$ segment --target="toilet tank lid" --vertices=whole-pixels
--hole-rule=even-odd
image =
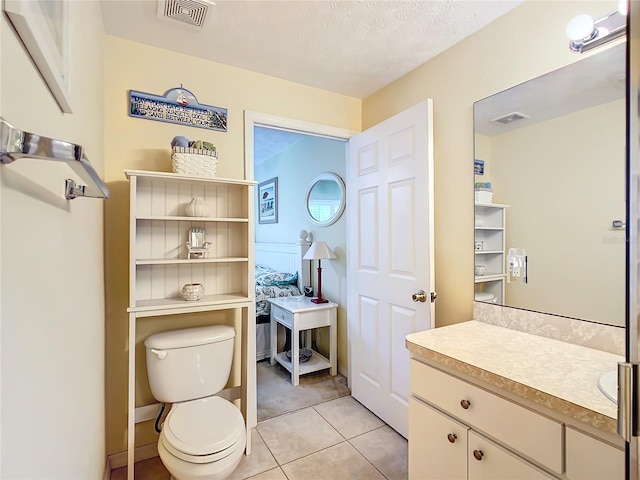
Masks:
[[[145,339],[144,343],[146,348],[162,349],[166,350],[171,349],[202,345],[220,342],[234,338],[236,332],[233,327],[224,325],[215,325],[162,332],[151,335]]]

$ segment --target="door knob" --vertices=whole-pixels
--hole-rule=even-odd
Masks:
[[[412,295],[412,300],[415,302],[425,302],[427,297],[426,293],[422,290],[418,290],[417,292]]]

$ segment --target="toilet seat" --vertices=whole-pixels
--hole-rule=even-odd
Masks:
[[[160,438],[163,445],[171,454],[180,459],[192,463],[210,463],[223,459],[240,448],[239,443],[243,443],[244,420],[239,410],[231,403],[219,397],[206,397],[206,398],[174,404],[164,423]]]

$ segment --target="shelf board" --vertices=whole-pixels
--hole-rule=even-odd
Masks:
[[[178,216],[137,216],[136,220],[168,221],[179,221],[202,222],[217,222],[240,223],[248,223],[248,218],[237,218],[215,217],[200,217]]]
[[[200,311],[209,309],[213,309],[221,305],[252,302],[253,298],[246,295],[240,292],[240,293],[205,295],[201,300],[195,301],[187,301],[181,298],[167,298],[159,299],[137,300],[135,307],[129,307],[127,312],[142,312],[178,309],[190,309],[194,311]],[[158,316],[163,313],[157,313]]]
[[[480,276],[475,276],[474,279],[475,283],[483,283],[495,281],[503,280],[506,278],[506,274],[488,274]]]
[[[320,354],[314,350],[312,350],[313,354],[311,358],[307,362],[299,363],[299,375],[300,375],[330,368],[331,366],[327,358]],[[284,352],[276,353],[276,361],[291,373],[293,372],[293,365]]]
[[[504,251],[500,250],[475,250],[475,254],[478,255],[498,254],[504,254]]]
[[[504,229],[504,227],[498,226],[493,227],[491,226],[477,226],[476,225],[475,230],[480,230],[499,231],[503,231]]]
[[[212,178],[187,176],[169,172],[162,172],[138,170],[125,170],[125,174],[127,178],[134,176],[138,176],[142,177],[181,181],[196,182],[214,183],[234,185],[253,186],[257,185],[258,182],[254,181],[234,179],[219,178],[217,177]]]
[[[485,203],[474,203],[475,207],[494,208],[502,209],[503,208],[507,208],[510,206],[508,205],[503,204]]]
[[[136,265],[161,265],[184,264],[213,263],[229,263],[248,262],[248,257],[219,257],[217,258],[187,259],[179,258],[181,259],[136,259],[135,261]]]

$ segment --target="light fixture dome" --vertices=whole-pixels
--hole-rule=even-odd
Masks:
[[[576,42],[583,42],[593,38],[596,34],[596,30],[594,27],[595,23],[593,17],[588,14],[579,14],[568,22],[566,29],[566,33],[569,38],[570,39]]]

